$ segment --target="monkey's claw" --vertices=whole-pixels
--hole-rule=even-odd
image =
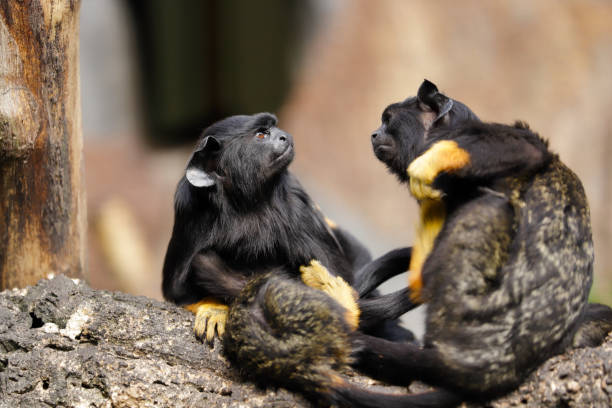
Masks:
[[[195,313],[195,320],[193,329],[196,337],[202,341],[206,340],[206,341],[210,346],[213,342],[216,333],[220,338],[224,335],[228,312],[228,306],[221,303],[215,300],[205,299],[195,304],[187,306],[187,309]]]
[[[356,329],[359,324],[359,319],[360,311],[357,302],[357,292],[340,276],[334,277],[318,260],[311,260],[309,266],[300,266],[302,280],[306,285],[324,292],[335,300],[347,310],[346,319],[351,326]]]
[[[434,188],[429,184],[423,180],[411,177],[410,180],[410,190],[413,196],[418,200],[428,199],[433,200],[439,200],[443,197],[443,192]]]

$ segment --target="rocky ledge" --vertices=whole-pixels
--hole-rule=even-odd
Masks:
[[[196,341],[191,331],[193,317],[189,312],[168,303],[122,293],[93,290],[82,282],[59,276],[25,289],[3,291],[0,295],[0,407],[28,407],[51,406],[91,407],[309,407],[304,399],[283,389],[259,389],[247,382],[242,381],[224,358],[218,341],[212,349]],[[597,348],[575,350],[549,360],[516,391],[486,405],[492,407],[612,407],[612,333],[603,345]],[[380,389],[373,381],[347,372],[356,381]],[[414,384],[411,389],[421,389],[422,385]]]

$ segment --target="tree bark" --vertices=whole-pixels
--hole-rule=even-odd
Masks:
[[[34,283],[51,272],[62,273],[72,276],[83,276],[85,257],[85,198],[83,186],[81,118],[78,56],[79,0],[0,0],[0,288],[23,287]]]

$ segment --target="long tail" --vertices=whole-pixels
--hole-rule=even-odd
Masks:
[[[376,408],[380,407],[391,408],[450,408],[458,406],[463,400],[460,396],[449,391],[441,389],[437,389],[432,391],[418,394],[389,394],[369,391],[342,380],[334,382],[328,394],[328,397],[332,403],[342,407],[369,408]]]
[[[362,267],[355,275],[354,286],[360,297],[365,296],[385,281],[401,273],[406,272],[409,268],[412,250],[411,248],[399,248],[391,251],[369,263]]]

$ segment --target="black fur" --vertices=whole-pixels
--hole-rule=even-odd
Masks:
[[[395,343],[365,335],[356,335],[356,366],[372,376],[397,384],[407,384],[416,378],[442,388],[430,394],[403,396],[375,395],[345,387],[338,391],[337,401],[355,406],[401,406],[408,407],[457,405],[461,400],[489,398],[517,387],[531,371],[548,358],[571,347],[600,344],[612,327],[612,311],[608,306],[586,304],[592,280],[593,253],[588,206],[581,183],[549,150],[546,142],[521,122],[511,126],[483,123],[463,104],[440,93],[432,83],[425,81],[416,96],[386,107],[382,117],[382,125],[372,136],[374,152],[402,182],[409,182],[408,168],[413,161],[441,140],[451,140],[469,154],[469,164],[455,170],[438,174],[431,186],[442,191],[447,217],[422,268],[422,298],[428,302],[424,347]],[[361,276],[361,282],[376,282],[384,275],[368,270],[374,277]]]
[[[298,181],[287,169],[294,156],[293,140],[290,135],[276,127],[277,118],[267,112],[250,116],[232,116],[214,124],[205,130],[188,163],[185,176],[179,181],[175,197],[175,221],[163,268],[163,293],[165,298],[180,305],[192,304],[210,296],[230,305],[250,278],[276,268],[284,270],[288,276],[299,280],[299,266],[306,265],[313,259],[320,261],[334,275],[343,277],[349,284],[354,283],[354,272],[371,260],[368,250],[349,233],[338,227],[330,228]],[[409,332],[392,323],[375,318],[364,322],[369,332],[392,338],[412,336]],[[377,301],[369,301],[370,308],[376,307]]]
[[[207,296],[220,296],[229,303],[242,286],[235,283],[229,288],[223,288],[230,277],[240,280],[275,267],[282,267],[297,277],[299,273],[298,267],[316,259],[328,267],[333,274],[342,276],[349,283],[353,283],[353,270],[370,257],[367,250],[351,237],[341,238],[344,243],[352,246],[344,249],[337,238],[347,233],[341,230],[332,231],[297,180],[286,168],[294,157],[292,137],[276,127],[276,118],[268,113],[250,116],[234,116],[218,122],[206,129],[188,165],[188,170],[197,158],[197,166],[212,177],[212,186],[194,187],[184,176],[179,182],[175,198],[175,222],[164,265],[163,293],[166,298],[182,305],[195,302]],[[214,137],[216,150],[206,150],[205,140],[209,145]],[[275,153],[275,142],[285,146]],[[266,133],[263,140],[256,136],[259,131]],[[353,258],[348,258],[345,253],[353,254]]]

